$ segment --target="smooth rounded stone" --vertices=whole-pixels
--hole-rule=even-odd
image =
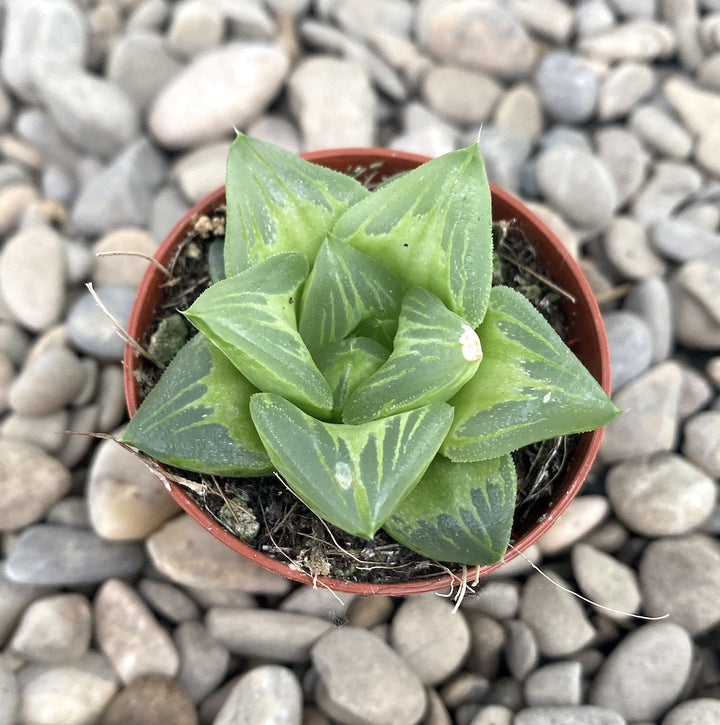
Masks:
[[[683,381],[681,395],[681,400],[679,410],[681,419],[686,419],[703,409],[713,400],[714,391],[711,382],[707,379],[703,373],[693,367],[682,365]]]
[[[425,25],[420,29],[419,38],[421,45],[426,47],[443,62],[472,68],[509,80],[526,77],[531,71],[537,58],[537,48],[521,24],[508,8],[487,0],[461,0],[457,2],[436,5]]]
[[[0,725],[12,725],[17,722],[19,718],[20,700],[20,690],[16,675],[11,668],[0,663]]]
[[[199,619],[200,611],[194,600],[179,588],[169,583],[146,578],[139,581],[137,585],[138,592],[152,609],[164,618],[176,624]]]
[[[101,234],[118,227],[131,226],[145,227],[150,218],[153,194],[166,176],[166,163],[164,158],[146,138],[141,138],[128,146],[104,168],[83,183],[72,209],[71,217],[74,227],[80,232],[90,236]]]
[[[56,453],[66,443],[68,436],[65,431],[72,429],[68,424],[69,416],[67,410],[63,409],[56,412],[41,416],[27,416],[11,413],[0,423],[0,436],[6,440],[21,441],[40,448],[47,453]],[[60,461],[65,465],[64,461]]]
[[[301,148],[301,142],[299,133],[295,126],[289,120],[282,116],[274,114],[267,114],[262,116],[255,121],[248,125],[247,130],[248,135],[260,140],[266,141],[294,153],[299,153]]]
[[[126,415],[123,374],[121,366],[114,364],[103,364],[100,369],[97,395],[96,399],[99,410],[99,414],[95,430],[101,432],[108,432],[113,430],[124,421]]]
[[[71,475],[67,468],[36,446],[21,441],[7,440],[0,440],[0,459],[2,463],[0,470],[0,531],[13,531],[40,520],[55,502],[62,498],[71,488]],[[27,495],[30,484],[32,488],[32,495]]]
[[[669,357],[673,347],[672,308],[669,289],[667,283],[659,276],[654,276],[637,283],[625,299],[624,309],[637,314],[644,320],[651,332],[653,355],[653,362],[659,362]]]
[[[26,584],[65,586],[96,584],[110,577],[131,577],[139,572],[145,561],[142,548],[134,543],[104,541],[90,531],[54,524],[37,524],[26,528],[20,533],[11,550],[6,563],[6,574],[11,580]]]
[[[35,186],[23,183],[6,187],[0,190],[0,233],[6,234],[14,230],[24,210],[38,199],[38,192]]]
[[[309,660],[311,647],[322,635],[333,627],[331,623],[318,617],[264,609],[242,609],[222,607],[213,607],[206,614],[206,625],[210,634],[232,652],[240,655],[260,657],[286,663],[303,663]]]
[[[678,123],[656,106],[646,104],[636,107],[630,115],[629,122],[629,128],[651,149],[664,156],[674,159],[682,160],[689,156],[693,147],[693,137]]]
[[[633,61],[626,61],[609,70],[602,82],[599,92],[598,103],[598,116],[603,121],[609,121],[621,118],[627,114],[642,101],[652,94],[656,87],[656,74],[650,65]]]
[[[156,240],[163,240],[172,229],[180,218],[191,208],[175,185],[168,185],[162,187],[155,195],[152,202],[151,217],[148,224],[150,232]]]
[[[369,630],[388,623],[394,610],[394,604],[395,600],[391,597],[384,595],[377,595],[370,597],[356,597],[350,603],[347,612],[347,624],[355,627],[368,629]]]
[[[561,212],[566,219],[584,228],[596,228],[605,226],[610,222],[618,202],[618,194],[614,180],[607,168],[595,155],[579,149],[565,146],[557,146],[545,150],[538,159],[537,172],[537,182],[541,192],[547,201]]]
[[[186,585],[182,586],[188,593],[202,608],[207,609],[214,607],[228,607],[244,609],[259,606],[256,598],[241,590],[219,587],[197,587]]]
[[[433,66],[432,61],[422,53],[410,39],[398,36],[392,32],[376,28],[369,37],[369,43],[379,55],[397,71],[410,89],[416,89],[424,76]]]
[[[651,229],[651,237],[653,245],[659,252],[673,261],[681,263],[695,259],[705,259],[720,262],[720,233],[705,229],[687,221],[674,217],[659,220]]]
[[[586,59],[565,51],[553,51],[544,56],[535,73],[535,84],[545,110],[555,120],[566,123],[584,123],[594,115],[598,97],[598,79],[594,68]]]
[[[695,145],[694,158],[703,169],[716,177],[720,175],[720,133],[716,130],[700,137]]]
[[[543,114],[539,97],[530,85],[523,83],[519,83],[504,93],[499,100],[494,111],[493,120],[495,126],[507,129],[519,133],[532,143],[538,140],[543,131],[544,123]]]
[[[524,136],[513,130],[501,127],[488,126],[483,129],[478,137],[488,177],[491,181],[512,192],[516,192],[520,186],[521,173],[530,153],[530,143]]]
[[[502,705],[495,704],[481,707],[473,717],[468,725],[512,725],[514,714],[512,710]]]
[[[720,720],[720,700],[707,697],[688,700],[672,708],[662,720],[662,725],[712,725]]]
[[[441,700],[446,707],[451,709],[456,710],[464,705],[481,702],[487,694],[490,688],[490,683],[486,677],[470,672],[461,672],[453,677],[443,685],[440,691]]]
[[[697,80],[699,85],[707,90],[720,91],[720,50],[708,56],[702,61],[697,70]]]
[[[312,662],[319,678],[314,692],[317,704],[326,715],[347,725],[363,725],[368,722],[377,725],[415,725],[421,721],[426,707],[426,695],[421,680],[408,664],[392,649],[379,638],[365,630],[353,627],[330,630],[312,648]]]
[[[174,6],[166,36],[166,43],[169,51],[183,58],[192,58],[202,52],[210,50],[221,44],[225,30],[224,16],[219,6],[197,0],[186,0]]]
[[[536,639],[531,627],[520,619],[514,619],[506,622],[505,627],[506,636],[503,655],[507,666],[512,676],[519,681],[524,680],[528,674],[534,670],[538,663],[540,656]]]
[[[151,132],[161,145],[173,149],[188,148],[226,136],[233,127],[239,128],[260,114],[277,95],[288,71],[289,59],[280,47],[268,44],[235,42],[203,54],[187,66],[165,85],[155,98],[149,111],[148,121]]]
[[[648,19],[652,19],[656,16],[657,6],[657,0],[610,0],[610,4],[619,15],[623,18]]]
[[[62,205],[66,206],[70,204],[77,190],[75,178],[72,172],[65,169],[57,165],[48,165],[43,169],[40,184],[41,191],[44,198],[57,202]]]
[[[9,646],[13,652],[26,660],[49,663],[61,663],[78,659],[86,654],[89,648],[92,625],[92,617],[89,602],[85,596],[75,593],[66,593],[41,598],[31,603],[25,611],[10,641]]]
[[[105,440],[100,443],[95,450],[88,475],[86,493],[90,520],[96,533],[104,539],[117,540],[143,540],[178,512],[179,508],[155,474],[135,455],[111,440]]]
[[[118,36],[109,51],[106,69],[107,78],[127,94],[141,111],[146,110],[165,84],[181,71],[182,65],[169,51],[164,37],[156,33],[148,32],[135,32]]]
[[[470,629],[470,651],[465,664],[465,668],[489,680],[493,680],[497,677],[500,667],[502,655],[505,643],[505,630],[502,624],[490,617],[479,612],[468,611],[465,615]]]
[[[198,703],[217,688],[224,681],[230,662],[230,652],[212,636],[201,622],[193,621],[184,621],[173,632],[173,639],[180,658],[180,664],[176,679],[185,687],[194,703]]]
[[[4,81],[24,100],[37,103],[43,97],[43,91],[56,77],[81,68],[85,61],[88,43],[88,29],[81,8],[68,0],[12,0],[6,4],[2,58],[0,65]]]
[[[576,231],[564,221],[562,216],[544,204],[536,202],[527,201],[525,204],[531,212],[537,216],[559,239],[573,258],[578,259],[580,242]]]
[[[15,122],[15,129],[17,134],[41,153],[45,159],[46,163],[55,164],[66,170],[71,169],[78,161],[78,151],[58,130],[54,122],[46,112],[37,108],[20,111]]]
[[[720,347],[720,260],[716,263],[707,263],[701,260],[686,262],[676,273],[671,280],[671,292],[673,297],[675,316],[675,334],[678,341],[688,347],[704,350],[712,350]]]
[[[427,689],[427,705],[424,720],[424,725],[451,725],[451,717],[447,709],[440,696],[434,688]],[[311,722],[306,724],[308,725],[329,725],[329,721],[320,713],[323,719],[316,723]],[[302,725],[306,725],[304,720]]]
[[[301,686],[296,676],[290,669],[277,665],[264,665],[253,669],[243,675],[233,687],[216,717],[213,721],[213,725],[236,725],[240,723],[271,723],[275,725],[300,725],[302,721],[303,698]]]
[[[39,416],[52,413],[72,402],[82,390],[86,376],[86,370],[78,356],[65,347],[50,347],[28,361],[9,390],[9,402],[12,409],[18,414],[28,416]]]
[[[578,600],[568,592],[558,587],[557,583],[568,589],[568,583],[555,575],[552,582],[540,574],[533,574],[525,583],[520,605],[520,618],[531,627],[536,638],[539,650],[546,657],[563,657],[579,651],[589,644],[595,638],[595,631]]]
[[[633,20],[589,37],[582,38],[577,45],[581,53],[607,62],[624,61],[654,61],[669,58],[676,51],[676,39],[672,30],[663,24],[648,20]]]
[[[581,704],[582,696],[582,670],[579,662],[571,661],[564,661],[546,665],[532,672],[527,678],[524,685],[524,694],[527,705],[531,707],[554,706],[577,706]]]
[[[345,593],[337,593],[329,589],[310,586],[300,586],[290,593],[280,604],[279,609],[285,612],[312,616],[324,619],[336,625],[346,622],[348,608],[356,599],[356,595]]]
[[[109,579],[103,583],[96,595],[94,604],[95,635],[101,649],[112,663],[115,670],[126,684],[143,674],[155,673],[174,677],[179,667],[179,656],[171,638],[133,588],[119,579]]]
[[[390,642],[392,646],[418,675],[424,684],[433,685],[443,681],[459,669],[470,651],[471,639],[470,626],[461,612],[454,612],[451,602],[433,597],[406,598],[391,621]]]
[[[334,18],[345,33],[362,38],[368,37],[376,28],[381,27],[401,37],[410,35],[414,11],[413,4],[407,0],[347,0],[333,7],[332,14]]]
[[[0,646],[4,645],[9,637],[14,631],[20,618],[27,606],[47,592],[47,588],[33,585],[20,584],[11,580],[4,571],[4,561],[0,558]]]
[[[666,538],[651,542],[644,552],[640,561],[639,574],[645,613],[651,616],[670,615],[671,620],[681,626],[693,636],[700,635],[710,630],[720,622],[720,546],[716,540],[705,535],[694,534],[680,538]]]
[[[610,351],[612,375],[612,389],[616,391],[645,371],[652,364],[653,352],[651,331],[642,318],[632,312],[623,310],[613,310],[603,315]]]
[[[712,477],[720,479],[720,410],[701,412],[689,419],[685,424],[682,448],[683,455],[706,472]]]
[[[422,97],[431,109],[453,122],[463,126],[477,126],[488,118],[502,91],[500,85],[488,75],[479,72],[447,65],[434,66],[425,76],[422,85]]]
[[[614,396],[614,402],[623,412],[607,426],[600,450],[600,458],[606,463],[613,463],[636,457],[675,449],[678,432],[679,405],[683,376],[679,365],[672,360],[654,366],[626,386]]]
[[[179,725],[197,725],[199,721],[192,701],[182,685],[165,676],[157,674],[148,674],[137,677],[114,697],[102,714],[99,725],[125,725],[130,722],[136,725],[154,725],[158,723],[171,723]]]
[[[618,196],[618,208],[624,206],[642,187],[650,166],[650,156],[636,137],[623,128],[616,126],[606,126],[595,132],[595,141],[597,145],[597,154],[606,166],[614,180]]]
[[[288,89],[291,109],[300,126],[305,150],[324,148],[359,146],[372,146],[374,139],[376,98],[365,69],[357,62],[319,55],[304,60],[295,68],[288,83]]]
[[[187,202],[194,204],[203,199],[213,191],[224,184],[228,152],[230,147],[230,142],[222,141],[203,146],[188,153],[179,159],[170,170],[169,178],[177,184]]]
[[[171,581],[185,586],[237,590],[252,593],[281,595],[287,592],[290,586],[289,581],[260,567],[238,555],[219,541],[186,514],[182,514],[166,524],[147,539],[146,548],[154,566]]]
[[[717,119],[720,112],[720,94],[698,88],[682,75],[674,75],[666,80],[662,88],[664,96],[679,115],[687,129],[700,136],[712,133],[716,128]]]
[[[634,199],[632,206],[632,213],[636,220],[644,226],[648,226],[664,218],[671,216],[675,208],[702,188],[703,184],[702,176],[698,170],[687,164],[667,161],[655,163],[653,174]]]
[[[558,44],[563,44],[567,42],[573,30],[574,18],[572,10],[565,4],[559,0],[516,0],[512,5],[512,12],[521,22],[525,26],[536,35]]]
[[[311,0],[266,0],[266,4],[268,7],[275,15],[288,14],[292,16],[298,16],[304,14],[311,4]]]
[[[136,138],[140,130],[139,113],[133,102],[119,87],[103,78],[81,71],[65,74],[53,75],[53,82],[46,85],[42,92],[46,107],[58,130],[79,149],[92,155],[107,158],[115,154]]]
[[[603,248],[613,266],[625,277],[632,280],[641,280],[656,276],[663,276],[666,266],[664,262],[651,246],[645,229],[631,217],[623,216],[615,217],[605,231],[603,242]]]
[[[114,285],[119,286],[137,286],[148,266],[149,259],[135,256],[141,254],[151,258],[157,250],[157,241],[144,230],[133,227],[125,227],[106,234],[93,245],[93,254],[97,257],[92,274],[93,284],[97,287]],[[109,254],[113,256],[97,256]]]
[[[642,601],[637,579],[633,570],[613,557],[587,544],[579,543],[573,547],[572,556],[573,575],[583,595],[599,605],[598,612],[606,617],[621,621],[628,618],[623,614],[636,614]]]
[[[4,412],[9,408],[8,396],[9,390],[15,378],[15,368],[10,358],[0,349],[0,411]]]
[[[608,656],[593,680],[589,698],[591,704],[611,709],[631,721],[654,720],[663,714],[677,699],[690,674],[693,644],[687,632],[677,624],[669,622],[658,622],[643,625],[624,637]]]
[[[556,725],[626,725],[626,720],[611,708],[597,707],[586,705],[571,707],[535,707],[522,710],[515,715],[513,725]]]
[[[59,665],[32,664],[22,669],[18,675],[21,692],[21,722],[49,725],[82,725],[98,721],[104,709],[118,690],[117,678],[109,662],[100,653],[92,652],[78,660]]]
[[[583,495],[575,498],[554,524],[541,538],[538,542],[538,548],[543,555],[552,556],[560,553],[566,550],[593,530],[606,518],[610,510],[608,502],[604,496],[596,495]]]
[[[487,615],[497,620],[510,619],[516,616],[519,603],[519,584],[514,581],[506,580],[484,581],[473,594],[466,594],[461,603],[461,609],[476,611]]]
[[[80,528],[90,528],[85,498],[81,496],[77,496],[69,495],[57,502],[48,512],[45,518],[45,522]]]
[[[63,309],[65,298],[64,262],[61,238],[52,228],[43,226],[34,226],[19,232],[6,241],[0,254],[0,285],[3,291],[3,298],[16,320],[25,327],[36,332],[46,329],[58,321]]]

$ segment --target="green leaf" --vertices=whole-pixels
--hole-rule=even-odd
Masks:
[[[364,320],[371,318],[397,319],[405,286],[393,273],[377,261],[358,251],[348,244],[328,238],[320,248],[315,263],[304,288],[300,307],[299,330],[314,357],[324,348],[346,337]]]
[[[337,342],[329,348],[325,348],[316,358],[317,365],[333,391],[333,409],[332,420],[339,421],[343,406],[348,395],[364,380],[373,374],[387,359],[390,351],[374,340],[362,337],[351,337]]]
[[[387,319],[369,318],[361,322],[353,331],[351,335],[358,337],[363,337],[371,339],[377,342],[388,350],[392,349],[394,342],[394,338],[397,331],[397,319]]]
[[[352,535],[372,538],[397,505],[418,482],[435,455],[452,419],[452,409],[446,404],[438,403],[377,421],[356,426],[320,422],[277,395],[259,393],[252,397],[250,407],[252,418],[273,464],[299,498],[321,517]]]
[[[182,347],[128,424],[121,440],[164,463],[188,470],[228,476],[254,476],[272,472],[272,466],[251,420],[249,409],[250,396],[258,391],[204,335],[198,334]]]
[[[469,461],[493,458],[531,443],[557,436],[592,430],[606,425],[620,412],[595,380],[528,300],[515,290],[501,286],[493,288],[486,317],[478,331],[485,353],[481,367],[471,381],[450,401],[455,409],[455,420],[440,452],[455,461]]]
[[[431,402],[447,401],[476,373],[482,356],[479,339],[471,327],[460,317],[446,308],[438,297],[422,288],[413,288],[404,296],[393,350],[385,364],[356,388],[348,398],[343,411],[343,421],[350,423],[358,423],[405,411]]]
[[[472,463],[454,463],[441,456],[436,457],[420,482],[395,510],[384,526],[385,530],[402,545],[431,559],[470,565],[488,565],[500,561],[506,552],[509,542],[515,507],[517,481],[514,464],[510,454],[498,458]]]
[[[300,251],[313,260],[320,245],[338,217],[353,203],[365,197],[369,192],[358,182],[348,176],[309,162],[292,153],[265,142],[238,134],[229,151],[227,162],[226,187],[227,210],[225,254],[225,270],[228,277],[247,269],[257,262],[279,252]]]
[[[385,265],[410,287],[420,286],[436,294],[448,308],[465,318],[474,329],[480,323],[485,313],[491,283],[492,263],[491,200],[485,169],[476,143],[467,148],[449,153],[428,162],[381,187],[346,211],[337,222],[332,233],[333,237],[347,242]]]
[[[307,258],[299,252],[286,252],[268,258],[242,273],[218,282],[202,293],[185,313],[186,317],[228,356],[230,360],[258,389],[282,395],[314,415],[328,417],[332,409],[332,391],[315,364],[297,329],[295,308],[299,290],[308,272]]]

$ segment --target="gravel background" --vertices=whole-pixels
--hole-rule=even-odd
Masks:
[[[0,724],[161,723],[515,725],[720,724],[720,395],[720,1],[711,0],[224,0],[6,0],[0,4],[0,528]],[[125,422],[120,362],[122,344],[83,285],[90,280],[115,316],[126,319],[145,262],[127,257],[95,257],[99,251],[152,252],[180,214],[224,180],[224,160],[234,127],[297,151],[324,147],[382,145],[434,155],[465,145],[478,135],[491,178],[526,199],[579,258],[601,302],[610,339],[616,402],[626,411],[607,431],[600,459],[582,494],[529,556],[558,581],[608,607],[649,616],[671,615],[660,622],[632,619],[579,602],[519,560],[484,582],[453,616],[451,600],[437,597],[361,599],[298,587],[238,560],[177,510],[153,477],[118,447],[61,431],[114,431]]]

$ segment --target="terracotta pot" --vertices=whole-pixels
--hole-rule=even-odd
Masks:
[[[562,304],[569,329],[568,345],[609,395],[611,378],[608,347],[601,315],[588,283],[575,261],[555,235],[535,216],[509,193],[491,184],[494,219],[513,219],[535,245],[539,259],[552,279],[575,298],[575,304],[563,298]],[[214,536],[242,556],[273,572],[306,584],[316,583],[340,591],[364,594],[404,595],[446,589],[460,581],[449,574],[407,583],[369,584],[312,576],[290,568],[287,563],[269,557],[249,546],[222,528],[188,496],[179,485],[163,477],[163,481],[172,496],[183,509]],[[539,522],[524,530],[513,532],[515,548],[508,551],[504,561],[511,560],[538,540],[566,509],[581,487],[596,456],[603,433],[602,429],[582,435],[568,466],[565,479],[556,484],[554,499],[549,508],[545,505],[527,520]],[[429,159],[423,156],[378,148],[319,151],[303,154],[306,159],[342,172],[360,170],[359,179],[365,182],[414,168]],[[155,265],[150,265],[141,282],[129,321],[128,332],[134,339],[142,341],[159,304],[164,277]],[[167,264],[176,246],[185,235],[193,215],[209,213],[224,200],[224,187],[218,189],[191,209],[168,234],[155,256],[160,263]],[[131,347],[126,345],[124,357],[125,392],[129,415],[133,415],[141,403],[134,373],[139,361]],[[469,569],[467,581],[486,574],[503,564]]]

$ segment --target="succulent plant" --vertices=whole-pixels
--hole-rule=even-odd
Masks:
[[[428,558],[465,564],[488,564],[501,560],[509,541],[518,484],[511,452],[530,443],[605,426],[619,410],[532,304],[513,288],[492,285],[493,249],[490,188],[477,144],[438,157],[369,191],[352,177],[313,164],[275,146],[238,134],[229,151],[226,188],[227,213],[223,278],[204,291],[183,314],[198,331],[179,351],[127,426],[122,440],[160,461],[192,472],[258,478],[276,470],[300,499],[319,516],[351,534],[371,540],[381,528],[400,543]]]

